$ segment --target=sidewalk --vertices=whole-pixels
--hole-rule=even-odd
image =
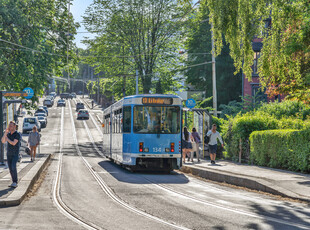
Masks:
[[[52,154],[46,154],[40,153],[40,150],[38,149],[36,157],[36,161],[32,162],[30,160],[30,156],[25,153],[25,148],[27,144],[26,140],[27,140],[28,136],[23,134],[23,138],[22,145],[20,151],[22,155],[21,162],[17,162],[18,182],[18,187],[14,189],[10,187],[8,187],[12,182],[8,167],[7,168],[6,155],[6,150],[4,156],[5,162],[5,166],[0,166],[0,207],[8,206],[12,206],[19,205],[23,201],[27,194],[35,183],[39,177],[45,166],[48,162]],[[19,125],[22,125],[22,117],[19,117]],[[22,128],[20,126],[19,131],[21,132]]]
[[[35,162],[30,162],[30,156],[24,154],[22,159],[20,163],[17,163],[18,181],[18,187],[14,189],[7,186],[12,183],[10,174],[7,165],[3,166],[0,166],[0,207],[6,206],[10,206],[19,205],[24,199],[29,191],[35,183],[39,177],[41,173],[51,156],[50,154],[38,154]]]
[[[186,163],[182,165],[181,172],[190,173],[197,176],[219,182],[225,182],[229,184],[235,185],[269,193],[295,199],[298,199],[303,201],[310,202],[310,175],[298,173],[282,170],[236,163],[222,160],[217,161],[215,165],[211,165],[210,161],[202,160],[199,164],[195,159],[193,163]]]

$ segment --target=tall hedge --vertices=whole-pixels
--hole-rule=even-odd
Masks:
[[[239,115],[234,118],[230,119],[222,125],[222,132],[225,143],[225,151],[224,153],[225,157],[230,158],[233,160],[237,160],[238,159],[240,147],[239,148],[240,138],[242,142],[242,152],[243,154],[242,159],[247,158],[247,153],[249,152],[248,147],[248,139],[251,133],[254,131],[260,130],[275,129],[278,127],[278,122],[275,118],[266,116],[249,114],[245,114],[243,115]]]
[[[250,136],[250,145],[251,147],[250,158],[255,164],[263,166],[292,170],[293,171],[310,172],[310,130],[295,130],[287,129],[285,130],[275,130],[257,131],[253,132]]]

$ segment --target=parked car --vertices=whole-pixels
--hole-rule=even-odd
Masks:
[[[66,105],[66,104],[65,100],[61,99],[60,98],[57,102],[57,107],[61,107],[61,106],[65,107]]]
[[[89,112],[88,111],[84,109],[80,109],[78,112],[77,117],[78,121],[80,119],[87,119],[88,121],[89,117]]]
[[[41,125],[41,128],[45,128],[47,125],[47,118],[43,116],[37,116],[37,118]]]
[[[54,101],[50,99],[45,99],[43,103],[44,106],[48,107],[52,107],[54,103]]]
[[[71,98],[76,98],[77,94],[76,96],[76,93],[71,93]]]
[[[24,134],[30,131],[32,131],[32,129],[35,125],[40,133],[41,130],[41,125],[37,117],[25,117],[23,120],[23,127],[22,131]]]
[[[77,103],[76,106],[76,111],[79,111],[81,109],[85,109],[85,107],[83,103]]]
[[[44,109],[48,117],[48,108],[45,106],[39,106],[39,109]]]
[[[79,95],[83,95],[83,91],[78,91],[77,95],[78,94]]]

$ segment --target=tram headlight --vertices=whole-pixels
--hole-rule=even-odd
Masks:
[[[149,152],[149,148],[144,148],[144,152]]]
[[[170,152],[170,149],[169,148],[165,148],[165,152]]]

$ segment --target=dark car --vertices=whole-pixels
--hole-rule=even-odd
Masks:
[[[68,93],[61,93],[60,96],[61,99],[72,99],[72,95]]]
[[[60,98],[57,102],[57,107],[61,107],[61,106],[65,107],[66,105],[66,104],[65,100],[61,99]]]
[[[76,98],[77,97],[76,93],[71,93],[71,98]]]
[[[79,111],[80,109],[84,109],[85,107],[83,103],[77,103],[76,106],[76,111]]]

